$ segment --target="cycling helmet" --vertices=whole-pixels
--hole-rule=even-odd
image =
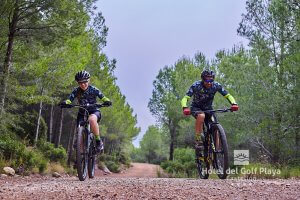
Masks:
[[[75,76],[75,80],[78,82],[83,82],[88,81],[89,77],[90,79],[90,74],[86,71],[83,70],[83,71],[78,72]]]
[[[204,80],[205,77],[212,77],[214,80],[215,76],[215,73],[211,70],[204,70],[201,74],[201,78]]]

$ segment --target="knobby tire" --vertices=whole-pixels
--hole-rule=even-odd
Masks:
[[[214,158],[215,166],[217,170],[217,174],[220,179],[226,179],[227,175],[228,175],[227,172],[229,166],[228,155],[228,147],[227,140],[225,132],[223,128],[220,124],[215,124],[212,129],[213,133],[214,144],[216,151],[214,154]]]
[[[95,174],[95,160],[96,156],[95,141],[93,138],[92,141],[90,145],[88,159],[88,172],[89,178],[94,178]]]
[[[87,153],[86,155],[86,150],[87,136],[85,127],[80,126],[78,130],[77,138],[76,155],[76,162],[78,177],[80,181],[84,181],[86,179],[87,175],[88,157]]]

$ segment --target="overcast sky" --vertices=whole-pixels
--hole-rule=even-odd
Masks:
[[[105,18],[109,30],[107,40],[107,45],[104,49],[104,51],[110,59],[115,58],[117,61],[117,67],[114,74],[117,78],[117,84],[138,117],[138,126],[141,127],[141,132],[138,138],[134,141],[134,145],[138,146],[139,141],[149,125],[155,124],[155,120],[152,116],[147,106],[152,93],[153,88],[152,84],[160,69],[167,65],[172,65],[183,56],[193,57],[198,52],[202,52],[209,58],[213,58],[217,51],[223,49],[231,49],[234,44],[247,44],[246,40],[238,36],[236,31],[241,20],[241,14],[245,12],[245,4],[246,0],[99,0],[97,6]],[[109,93],[104,95],[109,97]]]

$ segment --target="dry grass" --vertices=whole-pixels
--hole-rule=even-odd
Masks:
[[[57,163],[49,163],[47,167],[46,173],[50,173],[57,172],[61,174],[61,173],[65,173],[65,169],[61,164]]]

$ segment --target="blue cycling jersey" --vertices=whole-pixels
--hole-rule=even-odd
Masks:
[[[77,98],[79,104],[82,105],[89,104],[93,104],[97,103],[96,97],[97,98],[98,96],[101,100],[102,99],[105,97],[101,92],[100,90],[93,86],[89,85],[87,89],[84,91],[79,87],[75,88],[71,94],[70,93],[69,99],[70,101],[74,101],[75,98]]]
[[[229,93],[222,87],[222,85],[217,82],[213,82],[212,86],[209,88],[205,88],[203,84],[203,81],[197,81],[193,83],[193,84],[189,89],[186,94],[187,96],[192,97],[193,95],[193,100],[191,106],[195,107],[204,108],[211,108],[212,106],[213,100],[216,93],[217,92],[218,92],[224,96],[225,96]]]

